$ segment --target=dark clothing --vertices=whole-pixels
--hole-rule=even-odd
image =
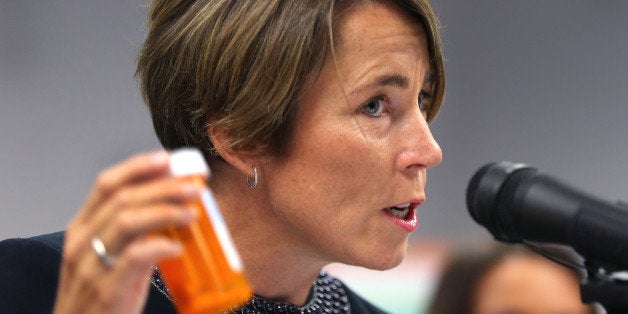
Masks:
[[[0,241],[0,313],[18,313],[22,314],[31,313],[52,313],[58,284],[64,233],[58,232],[29,238],[17,239],[11,239]],[[173,305],[166,296],[152,284],[144,313],[176,313]],[[385,313],[363,299],[345,286],[352,313]]]

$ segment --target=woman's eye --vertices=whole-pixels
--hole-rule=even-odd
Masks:
[[[430,101],[432,97],[433,96],[429,93],[424,91],[421,91],[418,98],[418,103],[419,107],[422,112],[427,113],[430,111],[431,104]]]
[[[385,108],[384,100],[380,97],[374,97],[366,102],[362,107],[362,111],[369,115],[373,116],[378,117],[382,115]]]

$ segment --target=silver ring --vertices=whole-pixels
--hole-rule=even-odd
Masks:
[[[104,244],[101,239],[97,236],[94,236],[91,240],[91,245],[93,250],[105,267],[110,268],[114,266],[115,262],[115,257],[111,255],[107,254],[107,252]]]

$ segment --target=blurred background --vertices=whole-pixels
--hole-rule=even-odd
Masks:
[[[329,267],[356,289],[393,313],[421,313],[438,277],[438,273],[451,248],[465,241],[482,241],[488,238],[487,232],[472,221],[464,204],[466,186],[470,177],[482,165],[493,161],[506,160],[528,163],[610,201],[628,198],[628,1],[541,1],[469,1],[440,0],[432,2],[441,20],[446,58],[448,88],[445,103],[431,127],[444,152],[443,163],[429,171],[428,200],[419,211],[420,228],[412,238],[408,259],[396,269],[384,273],[337,265]],[[137,91],[134,60],[145,33],[146,1],[0,0],[0,219],[0,239],[29,236],[63,229],[82,203],[96,176],[101,170],[135,153],[159,148],[148,113]]]

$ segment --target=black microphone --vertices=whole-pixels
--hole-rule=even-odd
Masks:
[[[497,240],[512,243],[518,243],[526,241],[551,243],[568,245],[584,257],[593,261],[606,263],[628,270],[628,209],[601,199],[564,183],[525,164],[503,161],[485,165],[478,170],[470,181],[467,190],[467,206],[471,215],[476,222],[488,229]]]

